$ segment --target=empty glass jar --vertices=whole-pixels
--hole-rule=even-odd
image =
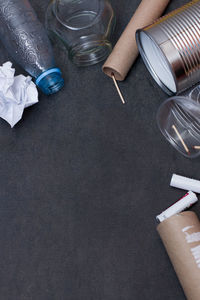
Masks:
[[[157,115],[157,119],[158,125],[161,131],[166,138],[180,153],[189,158],[194,158],[200,155],[200,86],[198,85],[190,91],[181,96],[174,96],[168,99],[162,103],[158,111]]]
[[[106,58],[112,50],[110,39],[115,23],[115,19],[113,10],[108,0],[52,0],[48,7],[46,15],[46,27],[51,37],[58,37],[64,44],[68,51],[69,58],[78,66],[86,66],[98,63]]]

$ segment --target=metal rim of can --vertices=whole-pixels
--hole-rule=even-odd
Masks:
[[[165,59],[165,62],[168,66],[171,71],[171,76],[172,74],[175,84],[176,88],[176,92],[178,90],[176,78],[172,68],[170,64],[165,55],[165,54],[159,46],[149,34],[142,29],[138,29],[136,32],[136,40],[138,48],[146,67],[150,73],[151,75],[157,83],[162,89],[165,92],[170,96],[172,96],[176,94],[176,93],[172,92],[160,79],[159,77],[153,68],[143,48],[140,38],[140,34],[142,33],[146,34],[151,41],[158,47],[163,56],[163,59]]]

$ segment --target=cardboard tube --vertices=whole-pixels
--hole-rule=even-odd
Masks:
[[[188,300],[200,300],[200,223],[195,213],[187,211],[173,216],[167,219],[158,225],[157,229],[166,249],[183,289]]]
[[[106,61],[102,68],[103,72],[112,78],[112,74],[114,74],[115,78],[120,81],[124,80],[128,72],[138,55],[138,49],[136,43],[135,34],[137,29],[142,28],[150,24],[154,21],[159,17],[160,17],[168,4],[170,0],[142,0],[138,8],[115,46],[112,52]]]

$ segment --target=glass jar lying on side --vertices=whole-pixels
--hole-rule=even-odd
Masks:
[[[163,134],[166,138],[179,152],[185,156],[190,158],[194,158],[200,155],[200,97],[200,86],[198,86],[190,92],[189,96],[175,96],[168,99],[162,103],[158,111],[157,116],[157,122],[160,129]]]
[[[112,49],[110,38],[114,28],[115,22],[115,18],[113,10],[108,0],[53,0],[48,7],[46,15],[46,27],[51,37],[58,37],[63,43],[67,49],[70,60],[78,66],[86,66],[95,64],[105,59],[110,53]]]

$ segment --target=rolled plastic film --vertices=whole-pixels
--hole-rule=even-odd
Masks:
[[[198,218],[194,212],[189,212],[187,211],[173,216],[167,219],[158,225],[157,229],[172,263],[176,273],[182,286],[186,296],[188,300],[200,300],[200,223]]]
[[[136,42],[135,35],[137,29],[142,28],[150,24],[154,21],[159,17],[160,17],[168,4],[170,0],[142,0],[138,8],[118,41],[114,48],[112,52],[104,64],[102,69],[105,74],[111,77],[114,73],[115,78],[120,81],[124,80],[128,72],[138,55],[138,50]]]

